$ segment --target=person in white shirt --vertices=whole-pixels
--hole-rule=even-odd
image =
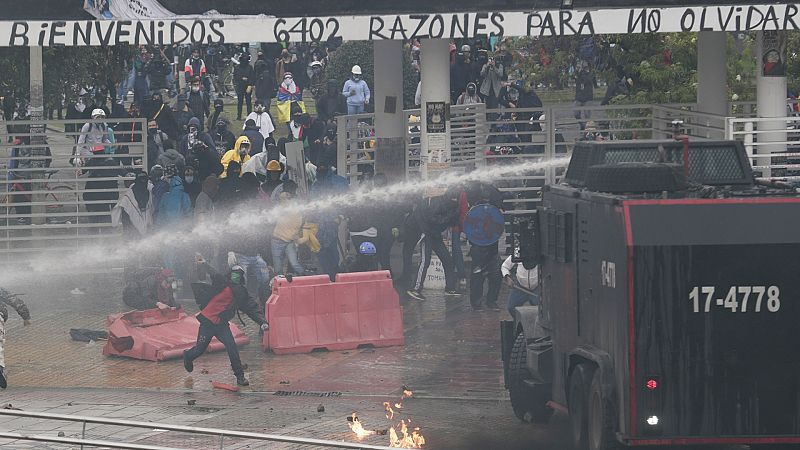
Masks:
[[[501,271],[504,281],[510,289],[507,306],[509,313],[513,316],[516,307],[529,303],[534,306],[539,304],[539,299],[540,291],[539,286],[538,265],[530,269],[526,269],[522,263],[513,263],[510,255],[503,263],[501,267]]]
[[[266,143],[267,138],[271,136],[275,129],[273,121],[269,113],[266,109],[262,100],[256,100],[254,107],[254,111],[247,116],[245,121],[252,119],[254,121]]]

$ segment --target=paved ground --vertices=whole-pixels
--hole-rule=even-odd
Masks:
[[[405,402],[405,414],[421,427],[431,449],[468,448],[526,448],[565,449],[565,419],[557,416],[550,428],[526,425],[515,420],[502,384],[498,322],[503,312],[472,312],[466,299],[449,299],[431,294],[426,302],[404,302],[406,343],[404,347],[280,356],[261,352],[259,345],[251,344],[242,349],[243,360],[248,364],[251,387],[237,394],[211,389],[211,380],[234,383],[225,352],[207,355],[197,361],[190,381],[179,360],[157,363],[102,357],[100,344],[84,344],[69,340],[68,328],[104,329],[105,316],[123,310],[114,274],[94,278],[56,277],[26,288],[11,286],[26,295],[33,315],[33,326],[23,328],[18,316],[9,321],[7,352],[11,388],[0,393],[0,402],[29,411],[44,411],[273,433],[353,442],[355,438],[346,426],[346,417],[356,411],[367,428],[385,429],[392,423],[384,417],[382,402],[397,400],[404,384],[416,393]],[[206,439],[159,431],[92,425],[86,427],[88,437],[188,448],[218,447],[218,438]],[[0,418],[0,431],[23,431],[40,434],[80,436],[81,426],[49,421]],[[58,446],[0,441],[7,448],[63,448]],[[371,436],[362,442],[383,445],[389,442],[385,436]],[[258,445],[252,442],[230,441],[232,448]],[[247,332],[257,342],[257,328],[248,321]],[[74,296],[68,293],[74,287],[82,287],[87,295]],[[304,391],[305,395],[287,396],[280,392]],[[317,393],[342,393],[320,398]],[[321,404],[325,412],[316,412]],[[186,402],[196,400],[194,407]]]

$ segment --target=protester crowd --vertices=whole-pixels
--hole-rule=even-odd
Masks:
[[[88,208],[111,213],[112,221],[121,225],[133,246],[136,239],[159,233],[199,230],[207,223],[216,237],[164,245],[155,260],[131,262],[136,269],[157,266],[159,270],[128,270],[130,278],[147,278],[150,295],[128,290],[129,306],[140,308],[174,304],[174,297],[200,277],[193,260],[199,255],[220,272],[237,266],[253,282],[254,296],[263,304],[269,292],[270,281],[277,275],[323,273],[334,279],[338,272],[383,269],[391,270],[400,288],[412,298],[424,300],[423,289],[432,254],[437,254],[446,275],[446,295],[462,295],[470,278],[472,307],[496,307],[501,277],[498,246],[469,245],[473,266],[468,272],[462,252],[464,214],[473,205],[489,202],[502,209],[502,197],[496,187],[481,185],[455,187],[442,197],[423,198],[421,194],[368,205],[345,204],[338,195],[353,189],[383,189],[388,176],[365,169],[356,186],[337,173],[336,116],[361,113],[371,107],[372,93],[359,65],[353,66],[348,80],[327,79],[324,74],[333,46],[312,44],[285,46],[265,45],[257,49],[228,46],[140,48],[130,65],[130,73],[111,90],[87,89],[67,109],[67,119],[88,120],[84,125],[67,126],[76,136],[76,151],[70,161],[79,169],[88,173],[93,189],[114,191],[113,174],[127,175],[126,192],[83,193]],[[541,103],[529,84],[508,79],[509,52],[499,45],[494,53],[487,41],[453,43],[451,55],[452,101],[457,104],[484,103],[504,109],[541,107]],[[231,100],[219,78],[231,63],[237,119],[244,120],[242,128],[234,128],[224,108]],[[123,172],[128,165],[119,156],[133,143],[146,146],[146,170]],[[395,243],[402,245],[402,267],[392,267],[391,249]],[[146,143],[138,122],[114,122],[122,118],[146,119]],[[414,68],[419,69],[419,42],[410,43]],[[350,258],[339,236],[346,231],[355,257]],[[328,206],[312,213],[300,206],[314,202]],[[423,255],[419,264],[412,264],[411,256],[418,248]],[[219,229],[219,223],[238,224],[228,233]],[[314,100],[317,114],[310,114],[304,102]],[[302,160],[293,153],[298,143],[302,144]],[[482,295],[483,279],[488,280],[488,295]],[[445,246],[443,232],[452,244]],[[538,118],[533,112],[524,117]]]
[[[503,277],[511,285],[526,272],[526,293],[536,290],[535,271],[521,272],[509,260],[501,267],[498,243],[469,242],[470,268],[465,267],[462,246],[465,216],[471,207],[484,204],[503,209],[503,196],[495,186],[476,182],[450,187],[444,194],[426,198],[421,191],[357,205],[343,195],[352,190],[382,192],[388,185],[387,174],[373,173],[370,166],[359,166],[358,185],[351,185],[337,170],[337,116],[360,114],[371,108],[372,92],[357,63],[347,80],[328,79],[323,74],[333,47],[313,44],[302,46],[263,46],[253,52],[245,46],[169,47],[141,47],[129,66],[129,73],[110,89],[86,87],[67,109],[66,118],[75,121],[65,128],[76,141],[70,161],[78,173],[86,174],[86,190],[81,196],[92,220],[105,220],[109,214],[114,225],[122,225],[125,242],[134,247],[150,236],[161,235],[159,248],[144,248],[126,261],[123,301],[133,309],[178,307],[177,298],[194,296],[201,308],[201,326],[196,346],[183,355],[187,372],[214,336],[226,344],[238,385],[248,384],[227,324],[237,309],[246,313],[265,331],[269,328],[262,312],[274,277],[325,273],[333,282],[340,271],[390,270],[398,288],[411,299],[424,300],[423,288],[435,253],[445,273],[445,296],[463,296],[469,283],[470,307],[499,309],[497,304]],[[541,103],[528,85],[510,81],[503,67],[508,64],[501,49],[493,54],[477,43],[474,53],[467,43],[452,53],[453,102],[459,104],[484,103],[505,108],[540,107]],[[209,298],[190,290],[193,282],[207,280],[218,292]],[[224,107],[234,99],[241,128],[233,126]],[[536,299],[516,294],[510,301],[515,305]],[[124,176],[126,188],[120,196],[115,175]],[[394,245],[402,256],[401,266],[391,260]],[[226,71],[232,76],[233,93],[221,78]],[[129,151],[132,145],[147,149],[144,157]],[[314,100],[316,114],[311,114],[304,102]],[[422,253],[418,264],[411,259],[417,248]],[[414,67],[420,70],[417,42]],[[0,360],[0,383],[4,379]]]

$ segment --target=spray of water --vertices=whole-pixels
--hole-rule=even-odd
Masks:
[[[54,255],[45,253],[31,259],[27,267],[12,268],[0,274],[0,285],[40,278],[43,273],[70,273],[77,267],[107,264],[117,261],[130,261],[141,256],[159,254],[165,248],[194,247],[206,242],[262,232],[268,224],[274,223],[281,215],[292,214],[308,215],[322,212],[345,205],[350,209],[360,206],[382,204],[418,196],[431,189],[442,189],[473,181],[492,182],[502,177],[510,177],[539,172],[551,167],[565,166],[569,159],[564,157],[547,160],[531,161],[491,167],[483,167],[467,173],[448,172],[427,180],[411,180],[392,184],[379,189],[368,186],[353,187],[346,193],[326,197],[318,200],[277,205],[266,209],[242,205],[225,217],[196,224],[188,231],[163,230],[133,242],[129,241],[87,246],[80,250]]]

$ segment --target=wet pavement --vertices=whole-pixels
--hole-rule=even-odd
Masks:
[[[252,343],[240,349],[251,385],[238,394],[211,389],[211,381],[235,383],[225,352],[202,355],[190,377],[178,359],[159,363],[101,356],[102,343],[88,344],[70,341],[69,328],[105,329],[106,315],[126,311],[120,299],[119,274],[104,275],[69,277],[54,276],[28,287],[8,286],[24,294],[33,316],[33,325],[24,328],[16,315],[7,323],[7,358],[10,388],[0,392],[0,402],[27,410],[110,417],[348,441],[356,440],[346,425],[346,417],[356,411],[367,429],[385,429],[393,423],[385,418],[382,403],[399,399],[403,385],[415,391],[413,397],[404,401],[404,415],[421,427],[431,449],[467,448],[566,449],[565,417],[556,416],[550,427],[521,424],[513,415],[503,383],[498,322],[506,311],[471,311],[466,297],[452,299],[431,291],[426,301],[403,301],[406,346],[294,355],[267,354],[260,349],[257,326],[244,318]],[[87,437],[187,448],[219,448],[219,438],[191,437],[177,433],[92,425],[87,428]],[[38,420],[0,417],[0,431],[26,431],[80,436],[81,425]],[[53,445],[0,441],[9,448],[70,448]],[[232,440],[224,448],[258,448],[267,444]],[[386,445],[389,438],[380,435],[364,438],[363,443]],[[183,303],[189,312],[197,311],[192,300]],[[78,286],[86,295],[72,295],[68,292]],[[295,448],[287,444],[270,444],[268,448]],[[316,412],[321,404],[325,412]]]

